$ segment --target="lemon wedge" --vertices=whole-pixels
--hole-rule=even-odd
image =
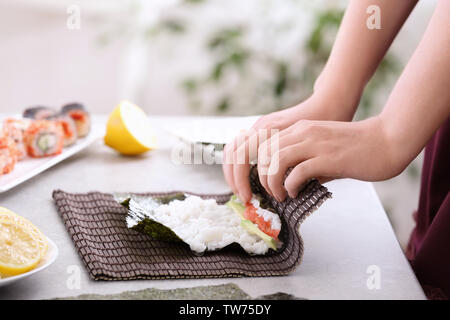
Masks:
[[[15,215],[16,215],[14,212],[4,207],[1,207],[0,205],[0,215],[3,213],[9,213]]]
[[[156,137],[153,133],[150,122],[145,112],[137,106],[127,101],[122,101],[112,112],[108,119],[104,141],[106,145],[125,155],[135,155],[143,153],[153,149],[156,147]]]
[[[0,272],[2,275],[11,276],[26,272],[36,267],[41,258],[41,253],[39,243],[25,226],[21,225],[17,225],[11,222],[4,221],[0,221]]]
[[[0,223],[3,222],[21,226],[27,229],[29,233],[33,236],[38,243],[40,249],[41,257],[44,257],[47,252],[48,248],[48,243],[46,238],[40,230],[34,225],[30,221],[23,217],[18,215],[10,210],[2,207],[0,207]]]

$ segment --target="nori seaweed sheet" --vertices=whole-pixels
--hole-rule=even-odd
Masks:
[[[135,224],[130,227],[131,229],[148,235],[154,239],[158,240],[178,242],[184,242],[171,229],[154,219],[152,219],[152,210],[158,206],[167,204],[175,200],[183,200],[187,197],[182,192],[171,196],[159,197],[145,197],[145,201],[146,205],[144,206],[140,204],[138,198],[131,197],[122,201],[121,204],[128,209],[127,222],[130,221]]]

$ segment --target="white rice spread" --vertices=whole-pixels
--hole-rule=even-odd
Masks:
[[[240,225],[241,218],[231,209],[225,205],[218,205],[214,199],[209,199],[205,200],[195,196],[188,196],[184,201],[175,200],[167,204],[160,206],[153,211],[153,218],[171,229],[185,242],[190,246],[191,250],[200,253],[207,251],[220,249],[232,243],[237,243],[246,251],[251,254],[265,254],[269,249],[268,245],[261,239],[257,236],[251,234]]]

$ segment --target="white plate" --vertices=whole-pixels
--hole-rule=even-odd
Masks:
[[[0,193],[7,191],[20,184],[35,176],[58,163],[75,154],[87,147],[98,139],[103,136],[105,129],[105,125],[98,123],[94,123],[88,136],[77,140],[74,145],[64,148],[61,154],[55,156],[40,158],[32,158],[28,157],[16,164],[12,172],[0,176]]]
[[[197,143],[201,142],[211,144],[225,144],[231,141],[243,130],[248,130],[256,121],[261,116],[233,117],[208,117],[200,117],[192,118],[192,121],[187,121],[181,118],[177,121],[171,121],[169,125],[165,125],[164,128],[166,131],[191,143]]]
[[[249,116],[245,117],[199,117],[190,122],[183,119],[179,121],[171,121],[170,125],[166,125],[163,129],[173,135],[177,137],[186,144],[185,147],[187,152],[201,152],[204,162],[209,164],[209,159],[213,159],[213,163],[220,164],[223,162],[223,148],[225,144],[233,140],[241,131],[249,129],[256,121],[261,116]]]
[[[30,276],[46,268],[52,264],[56,259],[59,253],[58,249],[56,245],[52,240],[47,237],[48,245],[48,249],[46,255],[37,266],[36,268],[25,273],[19,275],[3,278],[0,279],[0,287],[5,286],[22,279]]]

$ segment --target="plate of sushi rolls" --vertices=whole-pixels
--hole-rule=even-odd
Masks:
[[[101,137],[104,132],[103,126],[92,124],[91,116],[84,105],[79,103],[72,103],[62,106],[59,110],[43,106],[35,106],[27,109],[20,115],[1,119],[0,142],[0,193],[8,190],[29,179],[70,156],[80,151]]]

